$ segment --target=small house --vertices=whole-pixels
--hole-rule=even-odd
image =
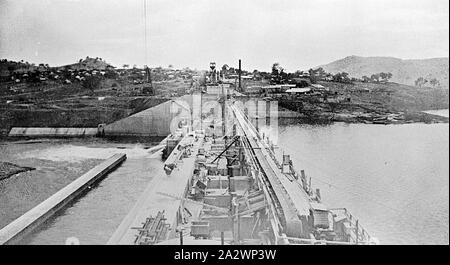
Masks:
[[[292,88],[285,91],[286,93],[293,94],[306,94],[311,92],[311,88],[309,87],[304,88],[300,88],[294,87],[296,88]]]

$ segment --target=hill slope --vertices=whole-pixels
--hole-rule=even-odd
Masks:
[[[442,58],[420,59],[406,60],[390,57],[371,57],[349,56],[348,57],[320,66],[326,71],[331,73],[346,72],[353,77],[360,78],[364,75],[368,76],[382,72],[389,72],[394,75],[390,81],[403,84],[414,85],[416,80],[420,77],[426,78],[428,79],[435,78],[439,81],[442,88],[449,89],[449,58]]]
[[[84,60],[80,58],[79,62],[73,64],[56,67],[58,69],[62,69],[67,68],[79,70],[104,70],[107,68],[112,68],[112,66],[107,63],[100,58],[96,57],[97,58],[86,57]]]

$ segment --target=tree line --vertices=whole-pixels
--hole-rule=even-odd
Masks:
[[[312,69],[312,68],[307,71],[301,71],[299,70],[293,73],[286,73],[283,67],[281,67],[279,63],[275,63],[272,65],[271,82],[277,84],[286,83],[295,78],[309,79],[310,82],[314,84],[318,81],[330,81],[342,83],[364,82],[369,83],[374,83],[387,82],[391,79],[393,75],[389,72],[385,73],[384,72],[373,74],[369,77],[370,76],[364,76],[360,78],[351,77],[347,72],[340,72],[333,74],[327,72],[321,67],[316,69]]]
[[[420,87],[424,87],[427,83],[431,85],[433,87],[438,87],[440,86],[440,82],[436,78],[432,78],[426,79],[428,78],[419,77],[419,78],[415,80],[415,86]]]

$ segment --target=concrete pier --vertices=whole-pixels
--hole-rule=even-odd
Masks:
[[[29,232],[44,222],[55,213],[84,191],[87,188],[103,177],[113,169],[123,162],[126,158],[126,154],[115,154],[80,177],[68,185],[63,188],[53,195],[0,230],[0,244],[13,244],[19,241]]]

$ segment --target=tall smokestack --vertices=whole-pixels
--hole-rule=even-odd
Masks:
[[[239,84],[238,88],[239,86],[239,91],[242,92],[241,81],[241,59],[239,59],[239,69],[238,73],[239,77]]]

